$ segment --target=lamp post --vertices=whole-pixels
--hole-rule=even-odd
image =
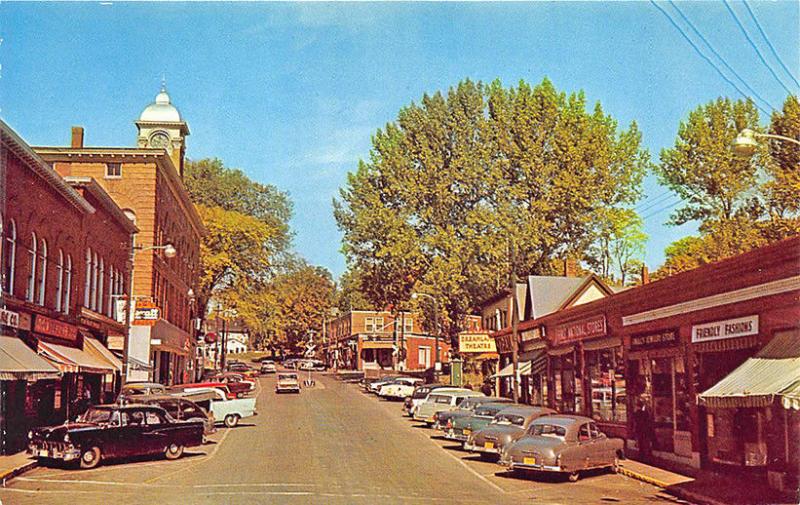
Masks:
[[[138,251],[161,250],[166,258],[172,258],[176,256],[177,251],[173,244],[169,243],[159,246],[150,246],[132,245],[129,260],[130,264],[129,275],[128,303],[126,305],[126,334],[123,340],[123,353],[121,381],[123,386],[127,381],[129,357],[129,342],[131,338],[131,330],[133,313],[132,306],[134,298],[133,294],[134,280],[134,265],[135,255]]]
[[[411,294],[412,299],[417,299],[421,297],[426,297],[432,300],[434,305],[434,383],[438,382],[439,366],[439,344],[438,301],[435,296],[425,293],[419,293],[415,292]]]
[[[732,144],[732,149],[734,153],[741,157],[746,158],[752,157],[757,148],[759,143],[757,139],[762,138],[771,138],[800,145],[800,140],[780,135],[759,133],[747,128],[740,131]]]

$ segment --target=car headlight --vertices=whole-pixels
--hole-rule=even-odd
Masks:
[[[27,435],[29,440],[33,438],[33,431],[31,431],[33,430],[29,431]]]
[[[70,438],[68,433],[64,435],[64,439],[63,439],[65,443],[69,443],[70,442]]]

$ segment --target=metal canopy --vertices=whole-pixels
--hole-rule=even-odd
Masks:
[[[45,379],[57,379],[60,375],[58,369],[50,365],[46,360],[39,356],[17,337],[5,336],[0,336],[0,380],[28,380],[33,381]]]

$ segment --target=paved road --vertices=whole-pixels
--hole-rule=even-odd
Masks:
[[[549,503],[558,504],[664,504],[676,502],[656,488],[622,476],[603,473],[589,476],[574,484],[552,479],[521,479],[508,477],[500,466],[478,460],[456,449],[451,442],[431,438],[432,431],[400,416],[400,403],[383,401],[361,392],[356,386],[339,382],[329,377],[318,377],[317,386],[297,395],[274,395],[274,377],[262,378],[258,402],[259,415],[236,428],[220,430],[214,437],[215,443],[198,448],[177,462],[154,459],[108,463],[95,469],[83,471],[40,467],[12,481],[8,488],[0,489],[1,504],[39,505],[56,504],[74,505],[179,504],[426,504],[430,503],[489,504]]]

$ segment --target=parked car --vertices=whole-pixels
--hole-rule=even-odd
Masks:
[[[144,395],[131,398],[129,401],[136,404],[153,405],[163,408],[169,415],[172,419],[180,421],[195,421],[204,423],[204,435],[206,436],[216,432],[215,419],[214,414],[209,410],[204,408],[190,400],[176,396],[168,395]]]
[[[249,393],[255,390],[255,379],[249,378],[238,372],[220,372],[208,378],[208,381],[215,381],[227,384],[230,390],[237,395]]]
[[[439,430],[445,430],[448,426],[448,421],[455,418],[472,416],[476,408],[484,404],[489,403],[506,404],[506,406],[513,404],[513,400],[507,398],[501,397],[477,396],[468,398],[461,403],[457,409],[453,410],[437,412],[434,416],[435,419],[433,428]]]
[[[501,453],[503,448],[522,436],[533,421],[543,416],[555,414],[554,410],[544,407],[522,406],[509,407],[498,412],[492,420],[486,427],[471,434],[463,446],[465,450],[478,453],[485,459],[498,457]]]
[[[434,416],[437,412],[451,410],[455,410],[465,398],[480,396],[485,396],[483,393],[465,389],[453,391],[437,390],[429,394],[427,400],[418,407],[414,413],[413,418],[416,421],[421,421],[430,427],[434,422]]]
[[[453,389],[455,386],[443,384],[428,384],[426,385],[421,385],[416,387],[410,398],[407,398],[402,409],[405,415],[410,417],[413,415],[412,410],[420,404],[424,402],[430,392],[433,390],[441,388],[448,388]],[[460,387],[455,389],[461,389]]]
[[[600,431],[594,421],[586,417],[571,415],[556,415],[539,418],[532,422],[523,436],[505,448],[499,462],[513,471],[523,470],[564,473],[573,482],[579,479],[581,471],[598,468],[608,468],[617,472],[619,460],[624,457],[623,440],[608,437]]]
[[[210,411],[213,415],[216,423],[221,423],[230,428],[237,426],[241,419],[258,415],[255,398],[228,399],[224,393],[217,388],[196,388],[186,392],[181,396],[190,400],[202,407]]]
[[[123,399],[131,396],[144,395],[167,394],[167,388],[163,384],[151,382],[128,382],[122,386],[118,397]]]
[[[405,376],[399,375],[386,375],[376,378],[364,379],[363,384],[365,391],[373,393],[377,393],[378,389],[383,385]]]
[[[277,372],[277,368],[273,360],[266,360],[261,362],[260,371],[263,374],[271,374]]]
[[[424,382],[424,380],[420,378],[406,377],[401,377],[390,382],[383,384],[379,387],[377,392],[378,396],[390,399],[404,399],[412,395],[416,386]]]
[[[228,399],[233,399],[237,398],[237,394],[233,392],[227,384],[215,381],[206,381],[208,382],[192,383],[188,383],[172,386],[167,390],[168,394],[178,393],[186,391],[187,392],[196,391],[199,389],[204,389],[211,388],[218,389],[224,393]]]
[[[307,360],[303,360],[300,365],[300,370],[306,370],[325,371],[327,368],[325,363],[320,360],[314,359],[309,359]]]
[[[483,403],[477,406],[471,415],[466,415],[449,418],[444,427],[444,436],[446,439],[466,442],[468,438],[471,434],[484,428],[489,424],[500,411],[510,407],[506,401],[499,403]]]
[[[200,446],[203,442],[203,422],[175,421],[161,407],[140,405],[115,405],[92,406],[79,418],[78,422],[34,429],[28,433],[29,440],[28,453],[41,460],[79,461],[81,468],[95,468],[103,459],[163,453],[167,459],[176,459],[182,456],[185,447]]]
[[[226,366],[227,371],[241,373],[249,377],[254,377],[258,376],[258,372],[245,363],[236,361],[234,362],[229,362]]]
[[[275,392],[278,393],[289,392],[300,393],[301,391],[297,373],[289,372],[278,374],[275,388]]]

